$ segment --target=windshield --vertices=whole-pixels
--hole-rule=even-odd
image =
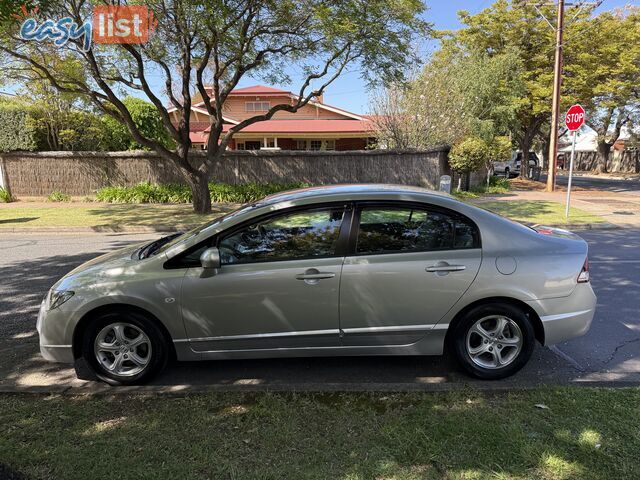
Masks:
[[[197,235],[202,231],[209,228],[214,227],[240,215],[259,206],[261,202],[255,202],[243,206],[236,210],[215,219],[203,225],[198,226],[172,239],[155,250],[150,254],[153,256],[166,251],[173,246],[188,239]]]

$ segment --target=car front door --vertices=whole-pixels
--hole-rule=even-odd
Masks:
[[[402,345],[417,342],[446,314],[473,282],[480,267],[481,253],[479,231],[472,221],[452,211],[420,205],[396,203],[384,205],[362,205],[357,209],[355,222],[358,226],[352,233],[352,254],[345,259],[342,274],[340,294],[340,318],[344,345]]]
[[[215,351],[338,346],[339,342],[338,296],[343,255],[339,246],[345,208],[341,205],[301,210],[295,210],[264,217],[221,234],[216,240],[221,259],[221,267],[214,276],[201,267],[189,268],[185,276],[182,289],[182,312],[186,330],[193,349],[197,351]]]

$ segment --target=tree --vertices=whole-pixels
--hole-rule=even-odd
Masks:
[[[607,162],[612,146],[619,138],[623,128],[633,126],[640,117],[640,26],[640,8],[635,7],[611,12],[605,12],[598,15],[587,24],[581,24],[574,34],[575,38],[579,38],[578,45],[569,53],[565,68],[567,79],[568,100],[580,102],[587,111],[586,122],[597,134],[598,162],[597,171],[607,172]]]
[[[123,103],[130,113],[131,117],[137,128],[144,137],[155,141],[162,145],[168,149],[172,148],[176,145],[169,136],[167,131],[164,127],[158,111],[154,105],[141,99],[134,97],[128,97],[123,99]],[[110,116],[105,115],[102,120],[107,132],[107,136],[105,149],[110,150],[133,150],[146,148],[144,146],[135,141],[127,127]]]
[[[495,136],[488,145],[489,151],[489,155],[485,162],[485,167],[487,171],[487,186],[489,186],[491,177],[493,170],[493,161],[508,161],[512,155],[512,143],[510,138],[506,136]]]
[[[491,159],[491,150],[488,144],[480,137],[469,137],[453,146],[449,154],[449,162],[452,170],[459,173],[466,174],[466,185],[465,189],[468,190],[470,182],[470,174],[485,165]],[[460,180],[457,188],[460,190]]]
[[[150,0],[145,3],[154,13],[158,26],[147,44],[94,45],[87,51],[80,50],[82,39],[71,40],[61,49],[50,44],[25,42],[18,37],[16,24],[0,41],[0,50],[13,59],[15,69],[28,69],[49,82],[60,92],[84,95],[98,109],[126,126],[136,142],[174,164],[191,187],[195,212],[206,213],[212,209],[207,185],[212,170],[236,133],[249,125],[272,118],[279,111],[295,112],[321,94],[349,66],[359,66],[367,81],[379,76],[384,82],[401,79],[405,66],[418,60],[410,44],[415,35],[427,33],[428,26],[420,17],[425,8],[421,0],[399,0],[392,2],[381,0],[328,2],[324,0]],[[230,93],[247,75],[280,84],[291,83],[291,68],[296,70],[301,79],[295,100],[290,103],[273,105],[268,111],[246,119],[224,132],[223,110]],[[167,148],[162,142],[146,137],[137,126],[123,100],[131,90],[144,94],[157,110],[165,129],[176,146],[175,150]],[[206,156],[190,156],[189,122],[194,101],[202,101],[211,123]],[[83,0],[59,0],[49,10],[49,15],[58,18],[69,16],[81,25],[90,13],[91,5]],[[43,60],[43,52],[77,60],[91,77],[85,82],[75,74],[57,69]],[[161,76],[170,106],[176,109],[177,121],[173,121],[160,94],[151,88],[149,81],[151,75]]]
[[[446,42],[442,49],[435,54],[416,78],[405,86],[395,86],[375,98],[372,108],[378,137],[386,146],[394,148],[428,148],[440,145],[451,145],[469,136],[480,136],[490,143],[495,136],[508,134],[517,113],[524,87],[521,81],[519,59],[512,51],[492,56],[480,51],[468,51]]]
[[[517,114],[517,127],[513,129],[512,134],[522,152],[528,152],[534,139],[539,133],[545,122],[549,121],[551,106],[551,97],[553,85],[554,32],[536,10],[522,2],[510,2],[506,0],[498,0],[490,7],[473,16],[464,11],[459,13],[461,21],[466,27],[450,37],[453,41],[468,48],[480,49],[491,55],[499,54],[508,50],[518,55],[522,69],[522,78],[525,88]],[[541,7],[547,18],[553,18],[552,10],[548,7]],[[520,176],[527,176],[527,168],[522,168]],[[576,21],[581,21],[582,17],[578,17]]]

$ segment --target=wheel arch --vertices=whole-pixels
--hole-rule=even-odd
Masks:
[[[445,348],[447,348],[451,341],[452,333],[465,314],[475,307],[488,304],[497,303],[502,303],[511,305],[522,310],[530,321],[534,330],[536,340],[543,345],[545,341],[544,328],[541,319],[533,308],[522,301],[514,298],[508,297],[495,296],[477,300],[462,308],[454,317],[449,324],[445,337]]]
[[[175,360],[176,356],[175,347],[169,332],[163,323],[157,317],[147,310],[138,306],[124,303],[113,303],[99,306],[90,310],[83,315],[75,326],[72,339],[72,348],[74,360],[82,357],[82,342],[83,336],[88,326],[92,320],[106,314],[113,313],[130,313],[134,312],[143,316],[158,326],[163,335],[166,343],[170,358]]]

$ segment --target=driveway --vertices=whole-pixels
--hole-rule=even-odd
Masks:
[[[172,365],[153,383],[163,390],[208,389],[364,390],[415,390],[458,387],[469,383],[485,389],[542,384],[609,382],[619,385],[640,382],[640,309],[640,229],[582,232],[583,237],[589,241],[592,281],[598,297],[598,312],[588,336],[551,348],[537,347],[531,362],[518,374],[503,382],[474,382],[458,371],[448,357],[380,357],[215,361]],[[35,321],[40,301],[54,282],[77,265],[104,252],[157,237],[152,235],[95,234],[79,235],[44,235],[0,234],[0,389],[12,389],[58,391],[77,391],[114,390],[109,387],[77,380],[72,367],[44,362],[39,355]]]

